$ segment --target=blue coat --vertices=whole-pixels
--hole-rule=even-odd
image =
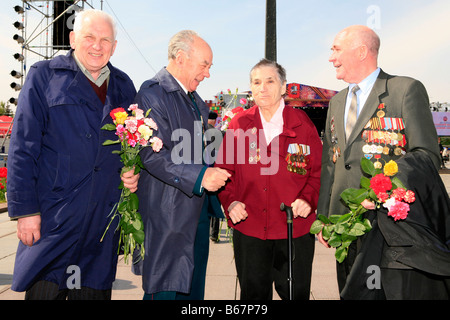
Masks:
[[[141,171],[137,194],[140,202],[140,209],[146,234],[145,243],[146,258],[135,267],[135,273],[143,275],[143,288],[146,293],[153,293],[163,291],[175,291],[189,294],[194,266],[194,243],[200,215],[206,196],[205,191],[201,194],[193,194],[198,177],[205,168],[202,159],[202,127],[197,113],[191,100],[167,70],[162,69],[154,78],[143,83],[136,97],[136,103],[145,110],[152,108],[149,117],[154,119],[158,126],[156,133],[163,141],[164,147],[158,154],[147,148],[140,153],[146,170]],[[198,94],[194,92],[195,99],[203,119],[203,124],[206,128],[209,110]],[[215,212],[219,217],[223,217],[217,197],[213,197],[217,204]]]
[[[111,289],[116,273],[118,237],[114,233],[116,225],[112,225],[104,240],[100,240],[109,220],[110,211],[119,198],[120,170],[122,166],[119,157],[110,153],[119,146],[101,146],[106,139],[116,140],[115,133],[99,129],[106,123],[113,123],[108,113],[114,108],[120,107],[127,108],[133,101],[136,91],[131,79],[124,73],[108,64],[111,72],[105,106],[101,103],[87,79],[75,62],[71,51],[65,56],[59,56],[51,60],[38,62],[31,67],[20,95],[12,133],[8,159],[8,209],[10,217],[15,218],[41,212],[41,239],[30,248],[19,242],[16,258],[12,287],[16,291],[25,291],[37,280],[47,280],[59,284],[61,288],[66,288],[67,279],[74,274],[68,267],[73,265],[79,267],[82,286],[100,290]]]

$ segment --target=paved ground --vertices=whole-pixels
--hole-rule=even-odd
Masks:
[[[232,300],[239,299],[239,286],[236,280],[236,275],[231,244],[223,226],[220,243],[210,243],[210,253],[206,281],[205,300]],[[16,223],[9,221],[5,205],[0,207],[0,227],[0,300],[20,300],[24,299],[24,293],[18,293],[10,290],[16,249],[18,241],[16,235]],[[325,248],[316,242],[316,249],[313,268],[311,295],[311,300],[334,300],[339,299],[335,270],[334,250]],[[119,260],[117,278],[114,284],[112,300],[141,300],[143,295],[140,277],[133,275],[130,270],[130,266]],[[450,194],[450,170],[441,170],[441,176]],[[274,300],[279,299],[275,292]]]

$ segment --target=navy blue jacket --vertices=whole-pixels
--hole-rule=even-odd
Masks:
[[[164,145],[161,151],[155,154],[150,147],[140,152],[146,170],[141,171],[137,194],[140,202],[140,211],[144,223],[145,235],[145,259],[135,266],[134,272],[143,275],[143,288],[146,293],[153,293],[163,291],[174,291],[189,294],[194,266],[194,243],[200,214],[206,198],[206,192],[195,192],[206,167],[203,163],[202,154],[202,125],[193,103],[174,78],[164,67],[154,78],[143,83],[137,95],[135,102],[144,110],[151,109],[149,117],[153,118],[159,127],[155,134],[162,139]],[[203,125],[206,129],[209,110],[198,94],[194,92],[195,99],[203,120]],[[217,216],[223,217],[217,197],[212,197],[216,202]]]
[[[101,130],[102,125],[113,122],[108,113],[114,108],[120,107],[127,108],[133,101],[136,91],[131,79],[124,73],[108,64],[111,72],[105,105],[96,95],[88,80],[77,65],[70,52],[65,56],[59,56],[51,60],[38,62],[30,68],[26,81],[20,95],[12,133],[8,159],[8,210],[10,217],[15,218],[41,212],[41,239],[30,248],[19,242],[14,271],[12,289],[16,291],[26,291],[35,281],[46,280],[54,282],[65,288],[67,280],[73,273],[68,266],[79,266],[81,285],[95,289],[111,289],[115,276],[117,261],[117,247],[118,239],[114,232],[116,225],[112,225],[104,240],[99,242],[109,221],[108,215],[120,196],[120,157],[110,153],[119,146],[102,146],[106,139],[117,140],[114,132]]]

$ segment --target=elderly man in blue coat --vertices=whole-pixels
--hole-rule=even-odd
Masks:
[[[99,242],[109,221],[108,215],[120,196],[120,157],[111,153],[117,146],[101,146],[106,139],[115,139],[113,132],[101,130],[102,125],[112,122],[109,113],[113,108],[120,107],[128,108],[135,96],[136,91],[130,77],[109,63],[116,46],[114,21],[110,16],[100,10],[87,10],[77,16],[70,37],[72,50],[66,55],[37,63],[31,67],[20,95],[12,134],[8,160],[8,206],[10,218],[18,220],[17,233],[20,240],[17,252],[12,287],[16,291],[26,291],[25,299],[110,299],[112,286],[116,274],[118,235],[112,231],[107,233],[104,240]],[[136,190],[138,176],[128,171],[122,178],[126,187]]]
[[[158,153],[145,149],[140,153],[145,167],[140,176],[138,194],[140,201],[140,211],[145,227],[145,257],[134,270],[143,276],[144,299],[204,299],[205,278],[209,247],[209,228],[208,207],[216,208],[213,214],[219,217],[223,216],[217,197],[210,193],[216,191],[224,185],[229,176],[225,170],[211,167],[212,161],[204,158],[203,154],[212,154],[205,145],[207,124],[209,109],[196,92],[199,83],[210,76],[209,71],[212,64],[212,51],[208,44],[193,31],[183,30],[171,38],[169,45],[169,65],[156,74],[154,78],[143,83],[135,101],[144,109],[151,109],[152,117],[158,125],[157,135],[164,141],[164,148]]]

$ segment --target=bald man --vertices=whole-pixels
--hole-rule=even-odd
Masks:
[[[362,174],[360,163],[362,157],[369,159],[380,169],[390,160],[399,160],[409,153],[425,153],[429,157],[431,165],[439,169],[439,148],[437,142],[437,135],[429,108],[428,96],[425,88],[419,81],[406,77],[388,75],[380,69],[377,62],[380,45],[380,40],[374,31],[364,26],[351,26],[341,31],[334,40],[329,60],[335,68],[337,77],[350,85],[335,96],[329,103],[323,147],[320,197],[317,212],[327,216],[333,214],[341,215],[350,212],[340,198],[341,193],[348,188],[360,188],[360,179]],[[338,283],[341,295],[360,247],[360,239],[351,245],[346,260],[337,264]],[[356,121],[349,118],[353,91],[356,96]],[[363,204],[367,209],[375,209],[374,205],[366,200]],[[389,133],[390,139],[380,139],[378,132],[384,134]],[[376,210],[367,211],[368,218],[376,216]],[[319,234],[319,241],[326,246],[329,246]],[[358,90],[352,90],[357,85]],[[382,298],[384,293],[380,292]]]

